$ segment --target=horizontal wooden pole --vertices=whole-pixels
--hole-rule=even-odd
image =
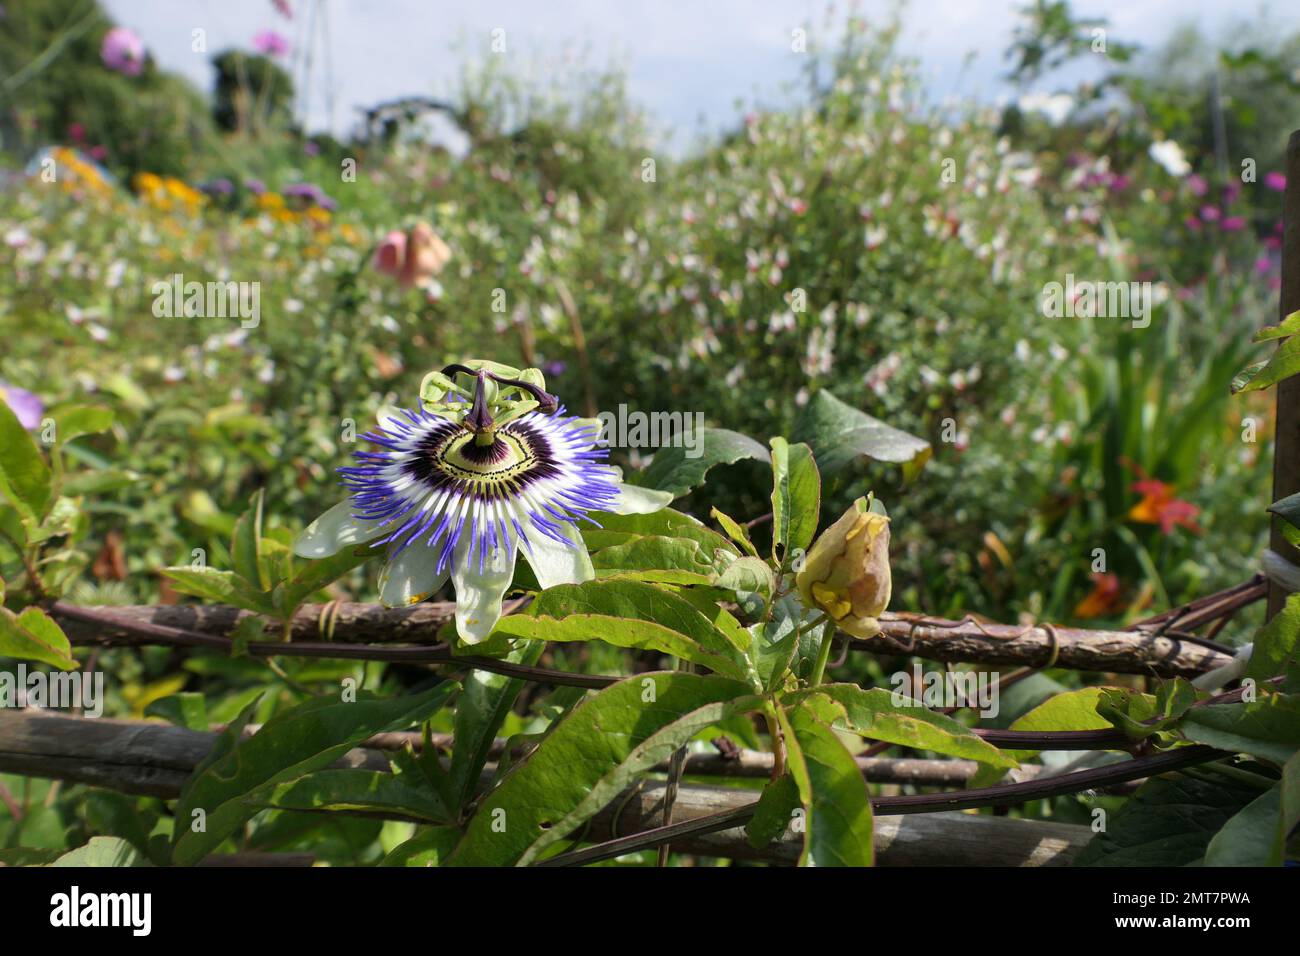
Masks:
[[[0,711],[0,771],[71,781],[131,793],[174,799],[196,764],[211,750],[216,734],[142,721],[79,718],[31,710]],[[1092,835],[1087,827],[954,812],[938,812],[905,816],[879,816],[874,825],[878,862],[884,865],[957,865],[1032,866],[1065,864]],[[660,826],[664,783],[652,781],[624,792],[593,819],[582,839],[599,841]],[[689,838],[674,846],[678,851],[787,864],[798,860],[799,836],[791,833],[762,851],[750,847],[741,827]],[[674,821],[685,821],[753,803],[755,791],[691,784],[680,786],[674,807]],[[357,748],[349,752],[336,766],[387,769],[387,759],[377,750]]]
[[[1042,666],[1054,657],[1055,666],[1085,671],[1191,677],[1231,662],[1231,656],[1211,647],[1157,632],[1155,628],[1124,630],[1095,630],[1057,626],[1026,627],[888,614],[881,621],[882,635],[868,640],[852,639],[849,646],[856,650],[882,654],[908,653],[932,660],[982,664]],[[341,646],[331,655],[323,644],[420,644],[438,659],[452,659],[437,642],[437,631],[454,615],[454,604],[430,601],[407,608],[387,608],[373,604],[335,602],[324,605],[305,605],[294,615],[289,632],[293,642],[309,643],[324,656],[361,656],[365,651],[344,654]],[[161,642],[131,629],[131,625],[156,625],[224,638],[251,612],[225,605],[111,606],[85,609],[122,622],[76,620],[54,608],[75,644],[145,644]],[[279,640],[279,627],[267,621],[267,641]]]

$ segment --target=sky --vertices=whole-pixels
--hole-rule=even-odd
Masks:
[[[294,15],[286,20],[269,0],[103,0],[113,18],[138,32],[157,61],[208,91],[213,83],[209,55],[233,46],[248,49],[255,34],[274,29],[291,41],[286,63],[301,78],[305,52],[312,51],[312,72],[305,90],[307,127],[346,133],[357,119],[357,108],[406,95],[448,95],[466,58],[487,56],[494,30],[504,30],[505,53],[523,72],[549,70],[577,52],[592,66],[620,65],[626,69],[630,96],[678,148],[696,135],[730,127],[743,109],[737,103],[775,105],[785,102],[783,85],[796,80],[804,57],[791,51],[792,29],[808,26],[811,44],[826,21],[827,0],[478,0],[286,0]],[[1009,95],[1004,57],[1022,0],[916,0],[903,8],[901,50],[918,58],[931,95],[996,102]],[[1075,14],[1108,18],[1112,37],[1154,49],[1179,25],[1193,21],[1215,37],[1238,18],[1268,8],[1231,0],[1073,0]],[[884,23],[896,5],[892,0],[865,0],[854,7],[871,23]],[[206,30],[207,54],[191,51],[192,30]],[[1084,63],[1064,79],[1081,78],[1092,66]]]

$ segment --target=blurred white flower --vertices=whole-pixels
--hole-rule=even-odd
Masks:
[[[1017,105],[1020,111],[1026,113],[1037,113],[1044,116],[1052,125],[1059,125],[1063,123],[1075,106],[1073,97],[1065,93],[1050,94],[1046,93],[1030,93],[1019,98]]]
[[[1171,175],[1182,178],[1191,172],[1191,166],[1187,161],[1180,146],[1174,140],[1162,140],[1151,144],[1148,151],[1151,159],[1161,166]]]

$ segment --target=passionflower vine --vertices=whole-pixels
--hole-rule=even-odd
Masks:
[[[421,388],[422,407],[379,415],[379,427],[363,436],[380,450],[355,453],[357,464],[339,469],[351,496],[310,524],[295,542],[295,554],[310,558],[327,557],[346,547],[369,542],[387,546],[387,562],[380,576],[380,600],[389,607],[409,606],[429,597],[450,578],[456,593],[456,629],[461,641],[473,644],[487,638],[500,618],[503,599],[513,580],[517,555],[522,552],[542,588],[591,580],[595,572],[576,523],[593,512],[651,513],[671,502],[671,494],[622,484],[620,470],[603,462],[609,452],[596,446],[599,422],[567,415],[537,369],[517,370],[497,363],[474,361],[429,374]],[[473,393],[457,385],[457,376],[473,377]]]

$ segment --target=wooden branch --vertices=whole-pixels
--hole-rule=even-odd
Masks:
[[[0,711],[0,770],[87,784],[174,800],[190,771],[212,747],[217,735],[149,722],[68,717],[36,711]],[[1065,863],[1092,836],[1087,827],[957,813],[941,812],[876,819],[875,832],[878,862],[884,865],[1057,865]],[[650,782],[621,793],[591,823],[581,839],[598,841],[655,828],[662,820],[663,782]],[[740,827],[702,835],[673,844],[678,851],[786,863],[798,860],[798,837],[792,834],[762,851],[752,849]],[[673,817],[684,824],[721,810],[741,810],[752,805],[756,794],[751,790],[691,785],[679,787]],[[359,748],[349,752],[337,765],[373,767],[381,754]]]
[[[989,665],[1041,665],[1050,658],[1056,633],[1056,666],[1086,671],[1146,674],[1163,677],[1196,675],[1228,663],[1232,657],[1212,648],[1148,630],[1108,631],[1053,626],[1030,628],[1001,624],[958,623],[913,615],[886,614],[881,622],[883,635],[867,640],[851,639],[851,648],[879,654],[897,654],[910,645],[910,653],[936,661],[971,662]],[[422,662],[465,662],[470,659],[452,656],[446,645],[436,643],[438,629],[454,615],[454,604],[443,602],[422,603],[409,608],[388,609],[378,605],[337,602],[326,605],[306,605],[295,614],[290,627],[291,643],[303,645],[297,649],[278,641],[278,625],[267,621],[268,642],[254,642],[257,654],[360,658],[367,652],[352,650],[353,644],[423,644],[419,648],[391,648],[386,656],[374,652],[370,658]],[[74,643],[110,645],[158,643],[138,631],[139,625],[170,628],[216,637],[226,637],[250,612],[224,605],[129,606],[77,609],[58,601],[50,611],[60,617]],[[73,618],[76,610],[88,612],[99,620]]]
[[[926,814],[875,817],[873,838],[878,866],[1065,866],[1093,835],[1085,826],[944,811]],[[791,832],[761,851],[750,847],[742,825],[717,832],[689,837],[672,843],[674,851],[792,865],[798,862],[802,837]],[[595,818],[583,841],[600,841],[653,829],[661,822],[664,782],[649,783],[620,804],[617,800]],[[756,799],[751,791],[705,786],[681,786],[674,807],[674,818],[684,824],[718,812],[736,811],[739,816]]]
[[[887,614],[881,620],[882,635],[866,640],[852,638],[851,647],[879,654],[900,654],[905,647],[911,654],[936,661],[973,662],[989,665],[1043,665],[1051,660],[1054,632],[1057,649],[1055,666],[1085,671],[1146,674],[1164,677],[1193,676],[1229,663],[1233,657],[1196,643],[1146,631],[1104,631],[1059,626],[1026,628],[1012,625],[945,621],[934,618]]]

